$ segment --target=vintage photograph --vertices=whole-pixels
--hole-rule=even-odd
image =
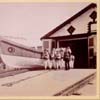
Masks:
[[[56,97],[60,96],[67,97],[72,96],[70,97],[83,96],[97,96],[97,75],[96,77],[97,71],[97,3],[91,2],[38,2],[26,3],[0,3],[0,97],[23,97],[42,96],[44,97],[49,96]]]

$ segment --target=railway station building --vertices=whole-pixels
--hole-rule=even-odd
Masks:
[[[70,18],[66,20],[66,21],[59,25],[55,28],[46,34],[42,37],[41,38],[43,45],[43,49],[48,49],[50,51],[54,48],[60,48],[62,47],[67,48],[65,47],[70,46],[73,53],[75,57],[75,68],[96,68],[96,63],[97,47],[97,7],[95,3],[92,3],[80,11]]]

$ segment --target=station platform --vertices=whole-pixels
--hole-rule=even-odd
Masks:
[[[16,75],[3,78],[0,79],[0,94],[1,98],[3,96],[62,96],[69,96],[78,89],[85,85],[86,84],[95,77],[96,73],[96,69],[72,69],[68,70],[48,70],[34,71],[30,71],[25,73],[19,74]]]

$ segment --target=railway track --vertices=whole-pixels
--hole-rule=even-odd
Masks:
[[[69,96],[73,94],[78,90],[83,87],[91,81],[96,77],[96,72],[92,74],[77,82],[63,90],[53,95],[56,96]]]
[[[18,74],[23,73],[29,71],[27,69],[23,69],[21,70],[12,70],[4,71],[0,72],[0,78],[2,78],[15,75]]]
[[[29,76],[26,77],[18,80],[5,83],[0,86],[5,86],[10,87],[14,85],[24,81],[29,79],[37,77],[46,73],[50,72],[49,69],[48,71],[39,73],[35,75]]]

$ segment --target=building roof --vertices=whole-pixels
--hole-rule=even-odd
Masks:
[[[63,27],[68,24],[72,21],[76,19],[76,18],[80,16],[87,11],[92,8],[96,7],[96,4],[94,3],[89,4],[87,7],[86,7],[80,11],[76,14],[74,15],[70,18],[55,28],[46,34],[42,37],[41,36],[41,40],[44,39],[50,38],[48,37],[50,36]]]

